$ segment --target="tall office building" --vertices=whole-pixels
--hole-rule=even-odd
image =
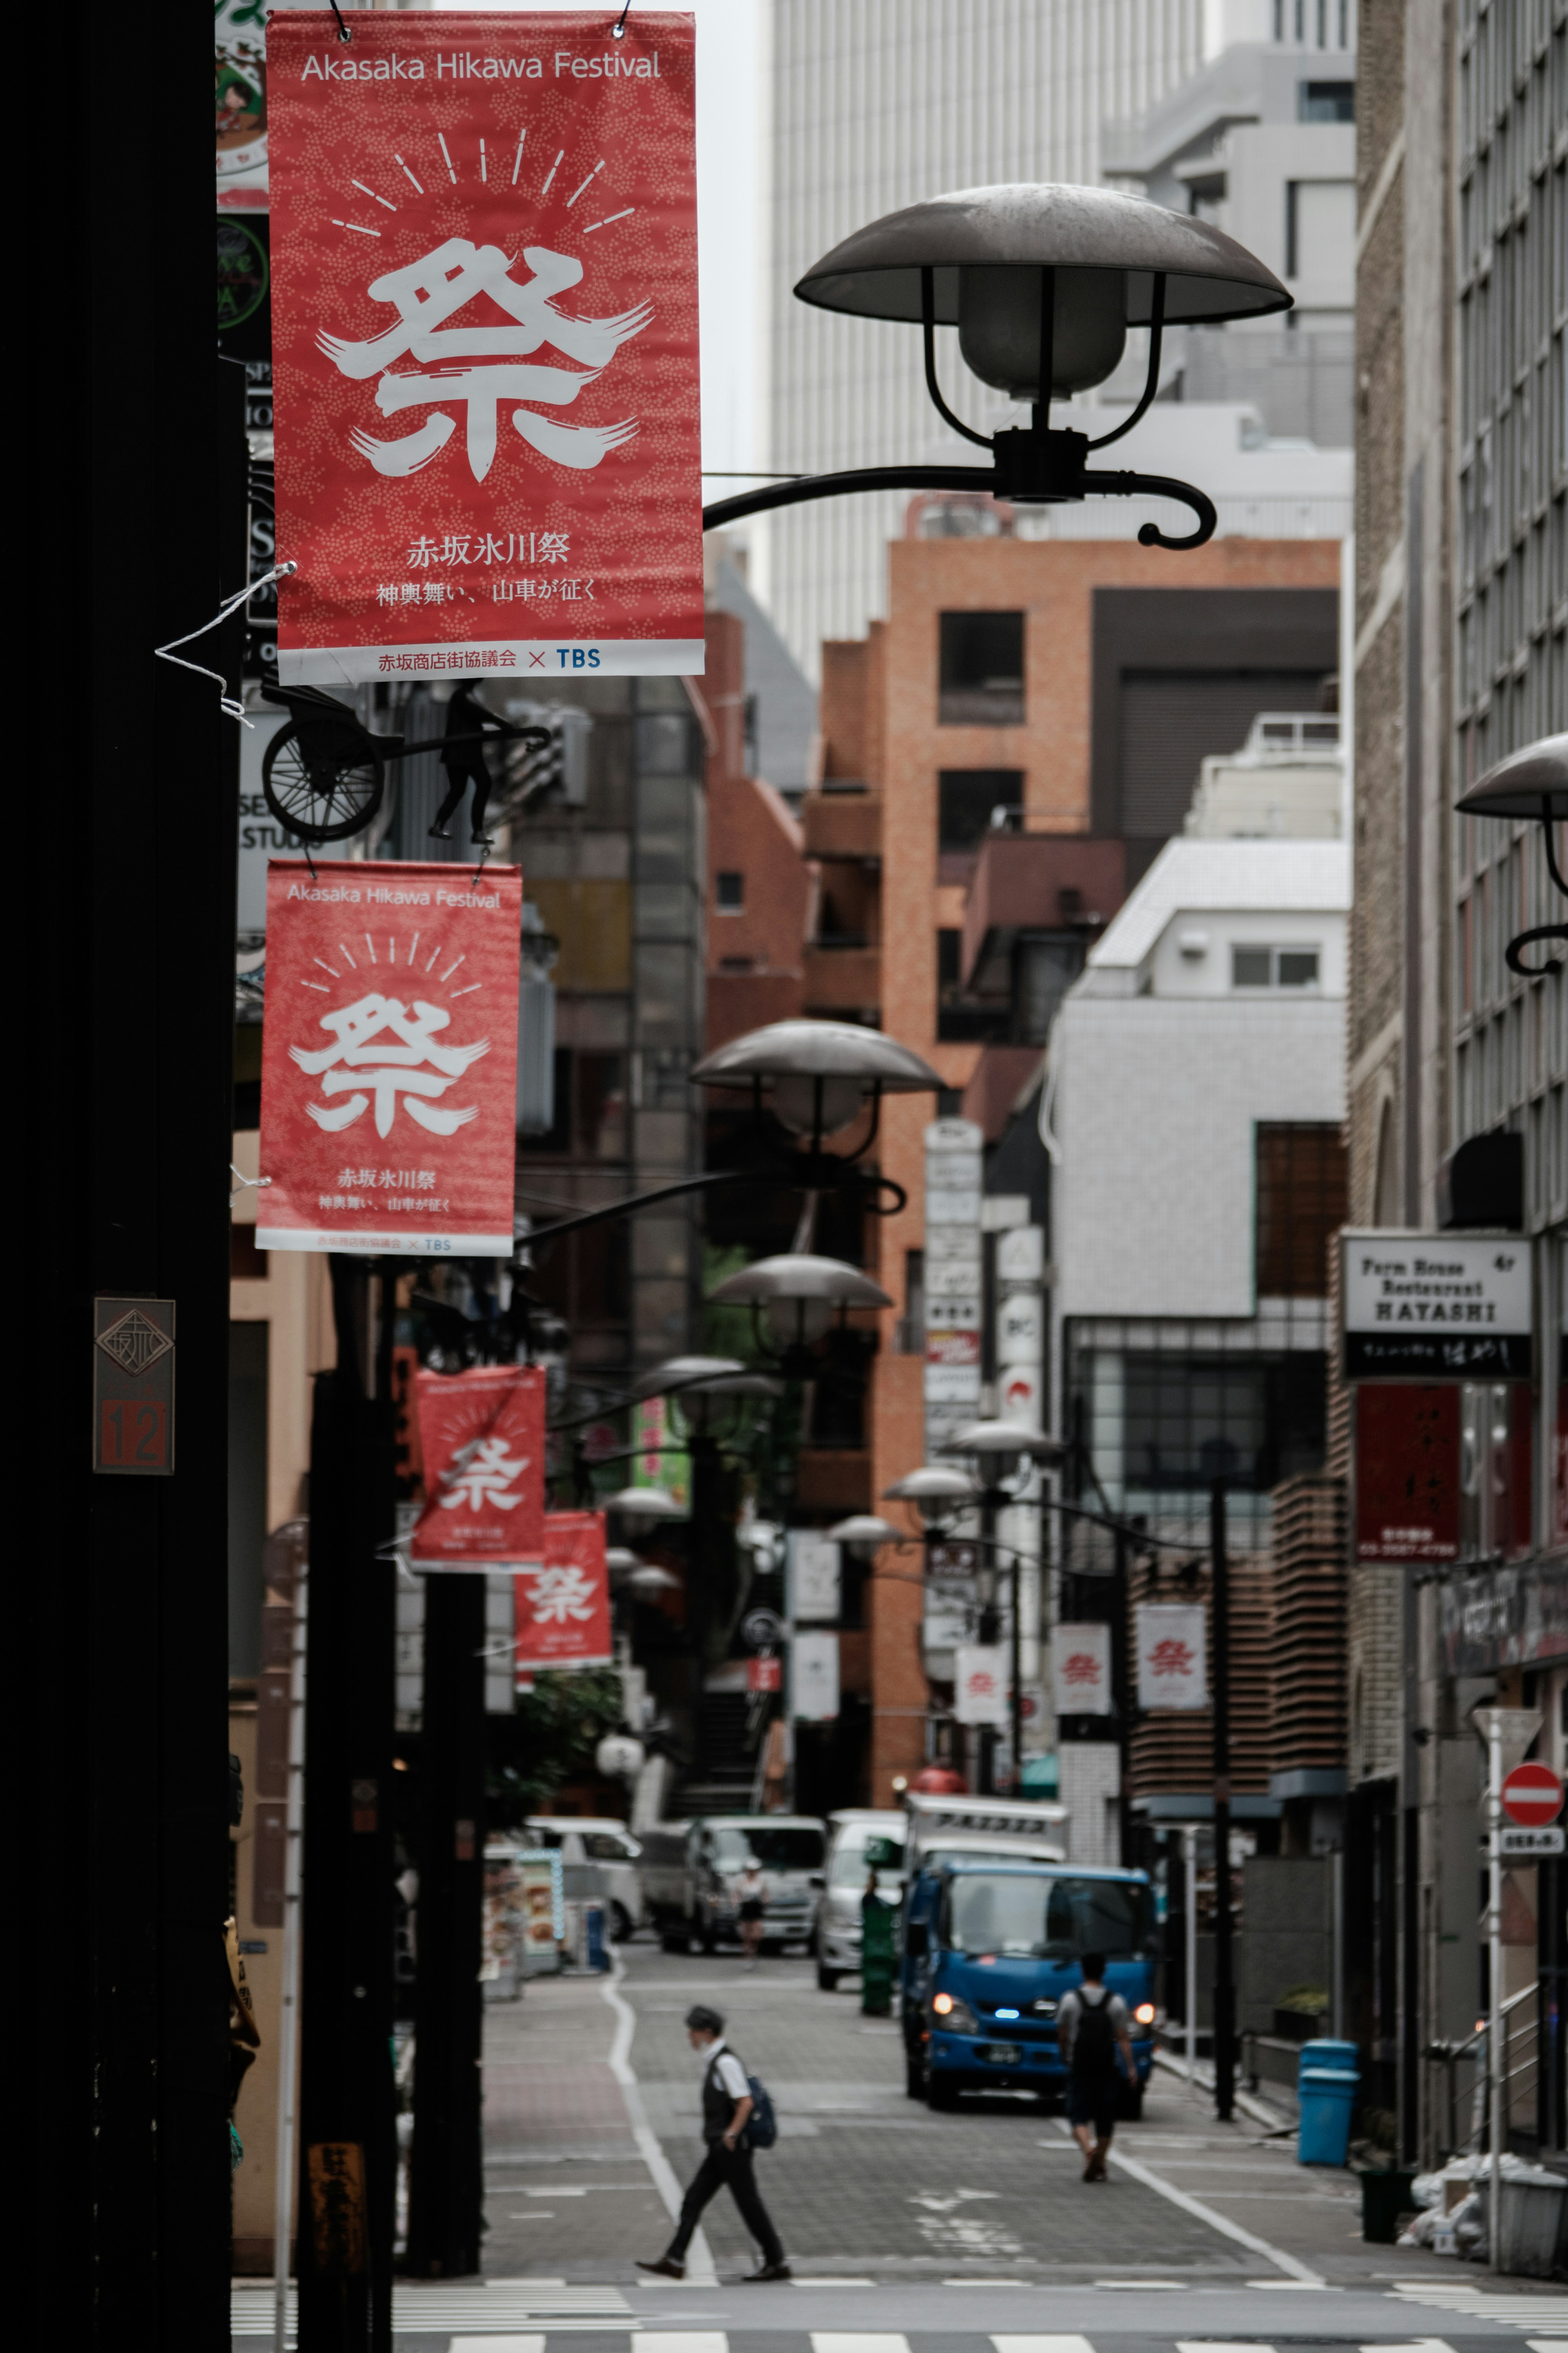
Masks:
[[[1354,37],[1342,8],[1298,0],[773,0],[763,111],[769,142],[764,199],[763,463],[783,472],[979,457],[938,420],[924,393],[918,332],[905,325],[828,314],[795,301],[792,289],[808,266],[859,225],[945,190],[1016,181],[1099,182],[1105,126],[1135,123],[1224,52],[1243,44],[1339,53]],[[895,493],[844,498],[768,518],[754,527],[753,580],[796,658],[815,679],[824,637],[857,637],[885,605],[886,542],[900,533],[907,498]],[[1013,417],[1012,406],[966,375],[947,333],[938,338],[945,396],[967,422],[986,431]],[[1119,178],[1143,161],[1119,157]]]

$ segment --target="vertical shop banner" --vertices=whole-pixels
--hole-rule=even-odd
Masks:
[[[1051,1648],[1055,1706],[1058,1715],[1108,1715],[1111,1710],[1111,1629],[1106,1622],[1059,1622],[1053,1630]]]
[[[518,867],[489,867],[477,878],[452,865],[317,860],[314,871],[292,860],[268,864],[266,1018],[263,1040],[258,1248],[507,1257],[513,1251],[513,1174],[521,879]]]
[[[955,1651],[953,1715],[960,1724],[1001,1726],[1009,1723],[1011,1687],[1007,1654],[1001,1645],[968,1645]]]
[[[421,1370],[415,1380],[426,1501],[410,1536],[410,1564],[420,1571],[476,1570],[539,1562],[545,1551],[544,1473],[545,1376],[542,1367],[510,1366],[474,1368],[454,1376]]]
[[[1363,1384],[1355,1388],[1355,1544],[1358,1561],[1442,1562],[1458,1560],[1460,1546],[1461,1483],[1461,1392],[1454,1385],[1436,1384]]]
[[[1137,1606],[1134,1612],[1139,1703],[1141,1709],[1207,1709],[1205,1613],[1202,1606],[1147,1604]]]
[[[612,1650],[605,1514],[593,1510],[545,1514],[542,1561],[521,1570],[514,1581],[515,1662],[519,1688],[526,1687],[536,1671],[610,1663]]]
[[[613,38],[614,11],[603,7],[548,14],[354,13],[345,44],[327,11],[273,16],[267,38],[278,545],[298,565],[279,601],[279,660],[283,681],[333,685],[441,671],[517,676],[691,674],[703,668],[692,17],[638,8]]]

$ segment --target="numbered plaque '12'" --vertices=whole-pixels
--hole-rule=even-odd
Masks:
[[[174,1468],[175,1304],[173,1301],[134,1296],[97,1295],[94,1300],[93,1394],[93,1468],[106,1473],[171,1475]]]

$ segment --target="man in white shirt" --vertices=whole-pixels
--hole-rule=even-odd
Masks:
[[[1058,2046],[1068,2069],[1068,2121],[1085,2158],[1084,2181],[1104,2181],[1113,2133],[1118,2093],[1117,2061],[1119,2055],[1129,2084],[1136,2089],[1137,2076],[1126,2003],[1104,1986],[1105,1958],[1098,1954],[1085,1954],[1081,1961],[1082,1985],[1064,1996],[1058,2018]]]
[[[754,2105],[743,2065],[723,2040],[723,2016],[703,2004],[689,2010],[685,2021],[690,2046],[704,2061],[701,2096],[706,2156],[684,2199],[677,2230],[664,2255],[656,2261],[637,2260],[637,2268],[656,2275],[677,2279],[684,2278],[686,2252],[704,2209],[721,2187],[729,2186],[743,2221],[762,2252],[759,2267],[744,2277],[754,2282],[788,2280],[791,2274],[783,2246],[756,2188],[751,2152],[743,2135]]]

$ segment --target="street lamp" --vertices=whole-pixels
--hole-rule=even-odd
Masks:
[[[802,1251],[763,1258],[723,1279],[709,1294],[710,1303],[750,1305],[757,1347],[785,1378],[808,1379],[817,1368],[812,1348],[830,1332],[836,1313],[842,1329],[851,1308],[883,1308],[892,1305],[891,1298],[869,1277],[847,1262]]]
[[[1205,492],[1169,478],[1085,470],[1088,454],[1130,432],[1156,396],[1164,327],[1258,317],[1291,308],[1289,291],[1255,256],[1209,223],[1118,192],[1079,185],[1021,184],[958,191],[908,206],[855,232],[808,270],[795,289],[797,298],[818,308],[922,326],[926,385],[935,409],[956,432],[991,452],[993,467],[877,467],[769,485],[705,508],[703,528],[710,530],[754,512],[848,491],[907,488],[984,490],[1012,502],[1075,502],[1089,495],[1163,495],[1189,505],[1198,521],[1194,533],[1173,538],[1148,522],[1138,532],[1141,543],[1188,549],[1205,544],[1216,526],[1215,508]],[[1129,418],[1100,438],[1048,427],[1051,399],[1101,385],[1119,364],[1131,326],[1150,329],[1148,380]],[[963,360],[982,381],[1032,407],[1030,425],[987,437],[964,425],[943,400],[936,376],[934,327],[956,325]]]
[[[975,1480],[957,1468],[941,1465],[921,1465],[883,1490],[883,1499],[914,1503],[928,1537],[940,1541],[954,1518],[963,1511],[978,1504],[982,1491]]]
[[[1568,882],[1557,860],[1552,828],[1568,821],[1568,732],[1542,738],[1499,761],[1468,789],[1456,805],[1461,814],[1515,821],[1541,821],[1548,874],[1559,892],[1568,898]],[[1563,969],[1562,960],[1554,955],[1536,968],[1522,962],[1522,951],[1537,941],[1568,942],[1568,924],[1560,923],[1527,929],[1508,942],[1503,953],[1509,968],[1525,979],[1556,974]]]
[[[879,1550],[888,1545],[905,1541],[902,1532],[879,1516],[867,1514],[854,1514],[836,1524],[826,1532],[828,1540],[839,1543],[858,1561],[869,1566]]]
[[[984,1608],[982,1639],[994,1639],[996,1572],[994,1538],[995,1512],[1019,1500],[1013,1483],[1025,1464],[1060,1461],[1067,1450],[1061,1442],[1011,1421],[981,1419],[958,1426],[939,1451],[970,1457],[984,1482],[978,1500],[982,1514],[983,1546],[980,1570]],[[1021,1586],[1023,1563],[1017,1547],[1010,1547],[1010,1723],[1015,1786],[1022,1787]],[[990,1779],[988,1753],[983,1759],[983,1778]]]
[[[878,1134],[881,1101],[886,1094],[941,1091],[942,1079],[920,1055],[883,1033],[851,1023],[804,1018],[777,1022],[727,1042],[693,1068],[692,1080],[706,1086],[751,1090],[754,1110],[760,1113],[765,1098],[781,1124],[805,1143],[789,1157],[788,1183],[810,1190],[834,1190],[847,1183],[848,1171],[868,1154]],[[823,1140],[849,1129],[868,1109],[869,1131],[852,1154],[826,1153]],[[889,1177],[860,1177],[867,1189],[893,1194],[892,1210],[903,1207],[908,1195]]]

